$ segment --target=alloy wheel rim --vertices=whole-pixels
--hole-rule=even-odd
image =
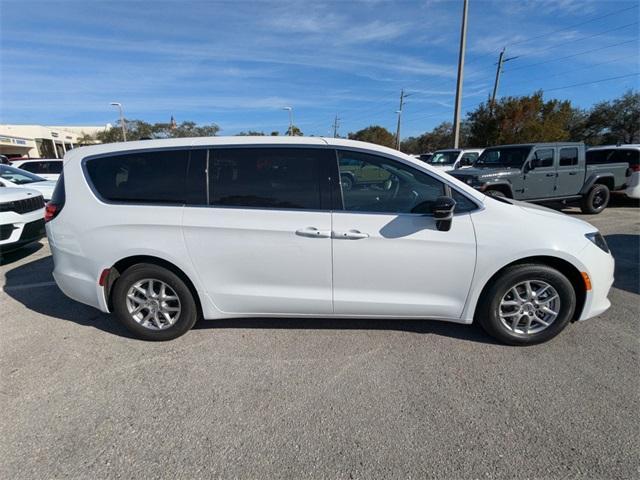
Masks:
[[[530,335],[537,334],[548,328],[557,318],[560,312],[561,304],[559,294],[553,286],[546,282],[538,280],[527,280],[518,283],[509,288],[502,298],[499,305],[499,314],[501,323],[510,331],[517,334]]]
[[[146,278],[138,281],[131,286],[128,291],[126,297],[126,303],[127,309],[131,317],[134,321],[142,326],[151,330],[162,330],[171,327],[178,321],[181,311],[181,304],[178,296],[171,286],[161,280]]]

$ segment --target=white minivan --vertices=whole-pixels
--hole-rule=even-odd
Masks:
[[[511,200],[491,198],[409,156],[388,148],[344,139],[289,137],[214,137],[105,144],[75,149],[65,155],[63,174],[46,209],[47,232],[55,266],[53,275],[61,290],[71,298],[113,314],[141,339],[168,340],[187,332],[199,318],[214,319],[241,317],[304,317],[434,319],[469,324],[477,320],[488,333],[508,344],[533,344],[555,337],[570,321],[587,319],[605,311],[610,305],[607,296],[613,281],[614,260],[602,235],[590,224],[548,209]],[[341,174],[356,169],[369,180],[342,188]]]

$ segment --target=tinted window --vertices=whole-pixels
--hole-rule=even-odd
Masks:
[[[427,162],[434,165],[452,165],[457,158],[460,152],[459,150],[454,150],[450,151],[435,152],[433,156]]]
[[[44,181],[43,178],[31,173],[24,170],[6,165],[0,165],[0,178],[4,179],[17,185],[23,185],[36,182]]]
[[[613,150],[609,149],[604,149],[602,150],[592,150],[586,152],[586,162],[588,165],[597,164],[602,164],[607,163],[610,156]]]
[[[573,166],[578,164],[578,148],[561,148],[560,151],[560,157],[559,166]]]
[[[533,157],[537,162],[537,168],[542,168],[549,167],[553,166],[553,161],[554,153],[553,149],[546,149],[540,150],[535,151]]]
[[[460,166],[468,166],[472,165],[476,161],[479,156],[479,154],[475,152],[464,153],[460,160]]]
[[[475,165],[477,167],[486,167],[490,168],[497,167],[518,168],[522,167],[532,147],[497,147],[487,149],[480,155]]]
[[[192,205],[207,205],[207,199],[206,172],[208,151],[204,149],[191,150],[189,160],[186,180],[185,185],[185,203]]]
[[[451,188],[451,194],[452,198],[456,201],[455,213],[461,213],[468,212],[474,210],[478,208],[476,204],[463,195],[457,191]]]
[[[185,181],[189,155],[187,150],[165,150],[161,151],[148,151],[116,155],[91,159],[86,164],[87,173],[97,192],[106,200],[118,202],[143,203],[160,203],[179,204],[184,203]]]
[[[293,209],[321,209],[321,183],[322,173],[327,161],[331,161],[333,154],[330,150],[303,148],[230,148],[210,150],[209,166],[210,204],[224,206]]]
[[[344,209],[350,211],[380,212],[387,213],[428,213],[437,197],[444,195],[444,184],[437,179],[403,164],[386,158],[362,153],[346,151],[338,151],[339,163]]]
[[[27,162],[18,167],[22,169],[23,170],[28,171],[32,173],[41,173],[40,170],[40,162]]]
[[[63,162],[61,161],[40,161],[36,162],[28,162],[19,167],[20,168],[27,171],[38,174],[60,174],[62,170]]]
[[[636,150],[618,149],[613,152],[609,160],[610,163],[627,163],[631,166],[639,165],[640,161],[640,151]]]

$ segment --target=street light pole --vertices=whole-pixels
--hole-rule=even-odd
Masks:
[[[111,102],[110,105],[112,106],[116,106],[119,110],[121,129],[122,129],[123,141],[125,142],[127,141],[126,136],[126,126],[121,103],[117,102]]]
[[[288,107],[283,107],[283,110],[287,110],[289,113],[289,136],[293,136],[293,129],[292,131],[293,125],[293,118],[292,107],[290,106],[286,106]]]
[[[461,29],[460,46],[458,66],[458,71],[454,115],[454,148],[459,148],[460,132],[460,116],[462,97],[464,62],[466,46],[467,19],[468,11],[468,0],[463,0],[463,12]]]

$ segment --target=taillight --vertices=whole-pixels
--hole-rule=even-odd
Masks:
[[[630,171],[633,172],[640,172],[640,163],[637,164],[633,165],[632,164],[629,168]]]
[[[51,201],[46,204],[45,209],[44,218],[45,222],[48,222],[54,219],[60,212],[62,208],[58,205],[53,203]]]

